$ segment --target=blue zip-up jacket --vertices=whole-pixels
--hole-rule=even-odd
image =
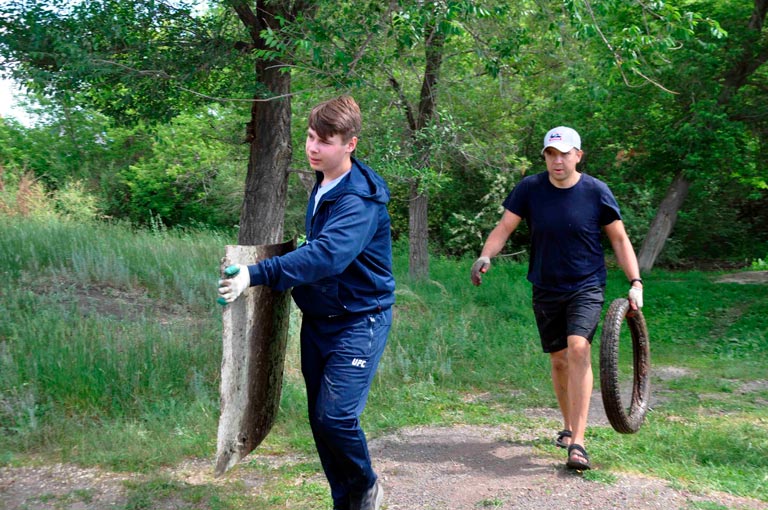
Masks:
[[[324,174],[317,172],[317,182],[310,197],[305,220],[306,243],[288,254],[267,259],[249,268],[251,285],[266,285],[279,291],[293,287],[292,294],[295,302],[305,315],[319,318],[386,310],[393,305],[395,284],[392,268],[390,218],[387,209],[390,193],[385,181],[366,165],[352,157],[352,168],[339,184],[321,198],[314,216],[312,212],[316,193]]]

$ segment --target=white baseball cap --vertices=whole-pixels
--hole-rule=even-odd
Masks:
[[[575,148],[580,151],[581,147],[581,140],[579,135],[574,129],[563,126],[559,126],[548,131],[544,138],[544,145],[541,153],[543,154],[547,147],[553,147],[562,153],[566,153]]]

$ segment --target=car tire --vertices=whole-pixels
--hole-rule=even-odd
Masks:
[[[620,433],[629,434],[637,432],[643,423],[649,407],[650,393],[650,355],[649,338],[646,323],[641,310],[631,311],[628,298],[618,298],[611,302],[603,322],[600,350],[600,382],[603,404],[608,419],[613,428]],[[622,325],[626,321],[632,340],[634,374],[631,401],[628,410],[622,401],[619,377],[619,347]]]

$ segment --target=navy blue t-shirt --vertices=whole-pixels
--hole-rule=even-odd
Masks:
[[[568,292],[591,286],[604,286],[606,282],[606,272],[603,248],[601,243],[602,227],[622,218],[615,198],[606,183],[583,173],[577,184],[567,189],[558,188],[551,184],[547,171],[523,178],[502,203],[506,209],[522,218],[528,223],[531,237],[531,253],[529,264],[528,278],[533,285],[550,291]]]

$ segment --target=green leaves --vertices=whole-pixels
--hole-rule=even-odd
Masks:
[[[706,35],[720,40],[727,35],[716,20],[705,16],[695,9],[705,9],[704,5],[685,1],[628,2],[619,0],[572,0],[565,3],[576,38],[589,42],[603,55],[599,59],[607,72],[616,74],[626,85],[637,86],[649,83],[669,92],[675,90],[658,78],[659,72],[669,68],[674,60],[674,54],[685,46],[699,40],[704,26]]]
[[[215,127],[208,127],[214,117],[211,112],[206,114],[180,116],[170,124],[160,127],[155,134],[150,152],[121,172],[120,177],[126,190],[124,207],[135,223],[146,223],[153,215],[164,224],[173,225],[205,224],[223,226],[230,226],[237,221],[237,209],[242,191],[242,182],[237,179],[245,169],[232,168],[232,146],[226,143],[221,134]]]
[[[122,123],[134,123],[139,120],[166,121],[188,106],[199,102],[200,96],[189,93],[194,89],[210,93],[216,90],[218,82],[210,79],[210,73],[232,56],[233,45],[222,42],[216,19],[195,16],[192,3],[177,2],[173,5],[151,1],[130,2],[102,0],[78,3],[66,11],[57,7],[54,2],[42,1],[4,5],[0,11],[3,29],[0,33],[0,52],[11,60],[7,72],[42,94],[68,102],[77,96],[79,102],[88,104]]]

